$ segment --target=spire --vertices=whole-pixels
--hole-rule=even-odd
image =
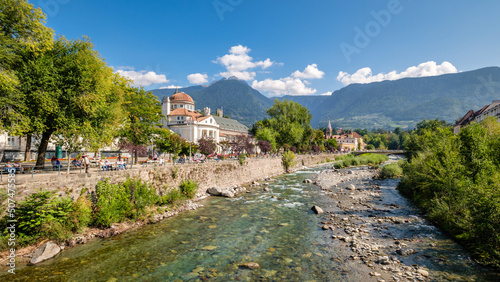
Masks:
[[[327,130],[329,130],[331,133],[332,129],[331,122],[330,123],[330,118],[329,116]]]
[[[332,128],[330,120],[330,116],[329,118],[327,127],[325,131],[325,139],[330,139],[332,136]]]
[[[174,93],[174,94],[178,93],[178,87],[176,85],[176,89]]]

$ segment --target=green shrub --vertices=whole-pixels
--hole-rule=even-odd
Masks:
[[[97,183],[96,192],[97,197],[95,205],[95,219],[94,223],[99,226],[108,227],[113,223],[118,222],[122,222],[131,212],[132,207],[129,200],[130,196],[129,191],[124,185],[118,185],[110,184],[107,179],[106,181]]]
[[[122,184],[127,191],[130,196],[130,205],[132,209],[130,216],[132,218],[136,218],[144,214],[146,207],[153,205],[158,202],[159,198],[155,190],[150,184],[142,182],[140,179],[133,180],[129,178]]]
[[[182,192],[178,189],[174,189],[162,197],[161,202],[162,204],[167,205],[174,205],[178,203],[183,197],[183,196]]]
[[[238,157],[239,163],[242,165],[245,163],[246,155],[247,154],[240,154]]]
[[[296,159],[296,154],[291,151],[287,151],[283,153],[282,160],[282,165],[285,171],[288,172],[290,171],[288,170],[296,164],[295,157]]]
[[[82,229],[88,226],[92,221],[92,203],[84,193],[85,190],[83,190],[79,198],[73,203],[74,209],[69,215],[69,221],[71,224],[71,230],[74,232],[78,232]]]
[[[175,167],[175,165],[171,172],[171,175],[173,179],[176,179],[178,175],[178,167]]]
[[[379,175],[379,177],[383,179],[390,178],[397,178],[402,176],[403,172],[403,171],[399,164],[397,163],[391,163],[383,166]]]
[[[182,194],[191,199],[195,197],[198,188],[198,184],[195,181],[191,180],[183,180],[181,183],[179,188]]]
[[[341,160],[335,164],[336,169],[337,168],[343,168],[352,166],[369,165],[376,165],[380,164],[389,159],[388,156],[379,154],[375,154],[367,153],[369,154],[364,154],[356,156],[352,154],[350,154],[338,157],[337,160]]]

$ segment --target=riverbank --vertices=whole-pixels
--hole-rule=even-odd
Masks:
[[[166,218],[174,216],[183,211],[194,210],[202,206],[196,203],[204,199],[209,196],[206,192],[210,179],[200,183],[203,188],[199,190],[195,198],[173,208],[165,208],[159,209],[146,219],[137,221],[127,221],[120,223],[115,223],[109,228],[85,228],[81,233],[75,234],[69,239],[57,243],[61,251],[69,247],[73,247],[79,244],[84,244],[95,238],[106,238],[117,235],[129,230],[138,228],[152,223],[156,223]],[[274,177],[284,173],[282,167],[280,172],[276,172],[276,169],[268,169],[266,174],[261,178],[252,177],[256,174],[249,174],[245,177],[233,178],[225,176],[231,181],[224,181],[224,183],[238,184],[228,187],[221,187],[223,190],[231,192],[232,196],[243,193],[247,190],[243,186]],[[16,264],[19,266],[25,266],[29,263],[35,251],[50,240],[44,240],[34,245],[27,246],[17,250],[16,254],[17,258]],[[299,163],[292,169],[295,171],[302,168],[302,164],[308,164],[313,166],[320,165],[322,160],[327,160],[329,155],[324,156],[318,155],[308,155],[299,157]],[[1,267],[6,267],[7,262],[7,257],[11,252],[5,251],[0,254],[0,261]],[[271,164],[263,167],[276,167],[277,157],[272,159],[259,159],[258,163],[271,160]],[[222,164],[212,163],[218,169],[220,166],[228,168],[228,164]],[[242,170],[247,170],[245,164],[238,166]],[[234,173],[241,174],[237,169],[229,169]],[[252,165],[246,165],[251,167],[255,166],[256,161],[252,160]],[[177,170],[177,173],[186,174],[181,170]],[[180,166],[185,170],[189,166]],[[152,174],[146,171],[148,176]],[[195,164],[194,168],[199,168]],[[116,180],[111,180],[111,182],[116,182]],[[183,178],[171,176],[174,178]],[[318,159],[319,161],[315,164]]]
[[[315,182],[324,191],[325,201],[328,206],[324,207],[326,220],[322,222],[324,231],[331,232],[332,243],[342,249],[344,256],[336,257],[332,260],[346,261],[346,264],[355,265],[365,271],[367,281],[370,277],[376,281],[415,281],[442,280],[465,281],[479,280],[471,273],[487,271],[471,260],[467,252],[442,233],[425,219],[414,205],[399,194],[396,188],[398,180],[378,180],[373,178],[377,175],[377,171],[366,167],[352,168],[339,170],[329,167],[317,175]],[[498,281],[500,275],[492,273],[490,278]],[[485,278],[480,276],[479,281]]]

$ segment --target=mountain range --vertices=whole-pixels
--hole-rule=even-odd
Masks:
[[[391,81],[374,82],[367,84],[352,84],[333,92],[331,96],[285,96],[277,98],[292,100],[308,108],[313,116],[311,123],[312,127],[325,127],[330,117],[333,127],[354,128],[392,128],[397,127],[410,128],[423,119],[433,119],[437,118],[451,122],[461,117],[470,109],[478,110],[485,105],[500,99],[500,67],[488,67],[471,71],[429,77],[407,78]],[[213,110],[223,108],[224,114],[249,126],[258,120],[263,119],[267,117],[265,110],[273,104],[273,100],[263,95],[258,91],[252,88],[244,81],[232,78],[217,81],[208,86],[193,86],[178,90],[189,94],[195,101],[196,109],[209,107]],[[161,100],[166,95],[172,95],[176,89],[158,89],[150,91]]]

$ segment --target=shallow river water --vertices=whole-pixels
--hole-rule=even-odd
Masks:
[[[208,280],[217,281],[367,281],[366,269],[334,258],[346,256],[348,251],[333,242],[330,233],[321,229],[324,216],[315,214],[310,210],[313,205],[328,205],[328,198],[314,185],[301,183],[304,178],[313,178],[321,169],[313,169],[283,176],[269,182],[270,193],[262,190],[264,186],[250,187],[249,192],[232,199],[209,197],[201,202],[205,207],[183,213],[155,224],[108,239],[98,240],[64,251],[55,258],[37,265],[18,269],[16,276],[9,276],[9,280],[34,281],[199,281]],[[244,262],[257,262],[261,268],[252,270],[239,267]]]

